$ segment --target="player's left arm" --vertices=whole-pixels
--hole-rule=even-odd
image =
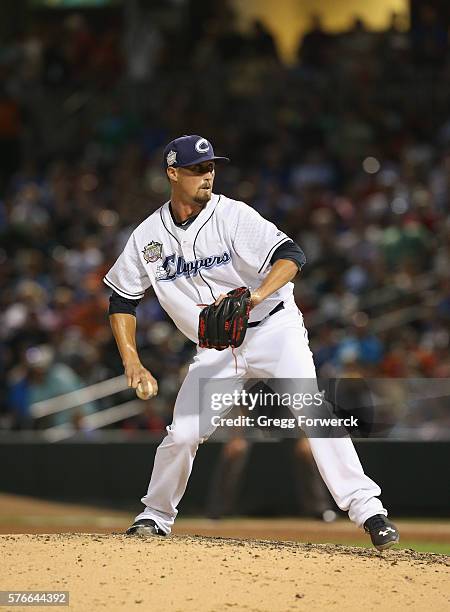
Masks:
[[[256,306],[287,283],[293,280],[299,270],[297,263],[291,260],[285,259],[279,259],[272,265],[271,269],[259,287],[251,292],[251,304],[252,308]]]
[[[291,260],[285,259],[278,259],[273,265],[270,271],[258,288],[257,288],[251,292],[251,308],[255,307],[272,294],[294,278],[299,270],[299,267],[297,263]],[[227,294],[222,294],[215,300],[215,305],[218,305],[223,299],[227,297]]]
[[[270,262],[272,268],[259,287],[252,291],[252,300],[251,298],[252,307],[256,306],[273,293],[282,287],[288,282],[292,281],[298,271],[300,271],[306,262],[306,258],[301,248],[294,241],[289,241],[284,243],[276,249],[272,256]]]

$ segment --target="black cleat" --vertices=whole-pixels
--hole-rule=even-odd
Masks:
[[[154,520],[150,519],[139,519],[126,531],[126,535],[151,536],[166,536],[167,534],[158,526]]]
[[[391,522],[382,514],[377,514],[366,520],[364,524],[364,530],[369,533],[373,544],[379,551],[385,550],[398,543],[400,538],[398,530],[395,525]]]

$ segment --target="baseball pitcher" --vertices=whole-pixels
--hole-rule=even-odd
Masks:
[[[141,362],[136,345],[136,306],[151,285],[161,305],[184,335],[199,346],[176,399],[172,422],[157,451],[147,493],[141,500],[145,507],[127,532],[131,535],[169,535],[178,511],[177,507],[185,491],[198,446],[215,431],[210,419],[200,418],[201,393],[205,392],[204,381],[222,379],[234,381],[237,387],[245,378],[316,380],[316,372],[302,316],[294,301],[292,280],[306,262],[303,252],[291,239],[247,204],[213,193],[216,165],[229,159],[215,156],[212,143],[198,135],[181,136],[169,143],[164,152],[164,165],[171,189],[170,200],[147,218],[133,231],[122,253],[103,280],[113,291],[110,301],[110,323],[120,352],[129,386],[135,388],[143,398],[157,393],[157,381]],[[364,473],[350,437],[314,437],[310,438],[311,449],[321,475],[338,506],[349,514],[350,519],[370,534],[373,544],[380,550],[388,548],[399,541],[398,529],[387,519],[387,512],[379,499],[380,487]],[[229,409],[223,406],[222,415]]]

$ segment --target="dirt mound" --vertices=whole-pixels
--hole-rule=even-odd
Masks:
[[[126,537],[121,534],[99,535],[76,534],[26,535],[0,535],[0,590],[68,590],[70,594],[70,609],[80,611],[152,610],[173,612],[239,610],[259,611],[316,610],[332,609],[339,610],[373,609],[405,610],[447,609],[450,596],[448,576],[449,556],[420,553],[411,550],[389,551],[381,555],[374,550],[336,545],[304,544],[293,542],[263,541],[183,536],[143,538]]]

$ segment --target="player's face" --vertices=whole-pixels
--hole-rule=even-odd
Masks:
[[[213,161],[209,161],[182,168],[177,168],[177,182],[180,189],[186,196],[198,204],[205,205],[211,198],[215,174],[215,165]]]

